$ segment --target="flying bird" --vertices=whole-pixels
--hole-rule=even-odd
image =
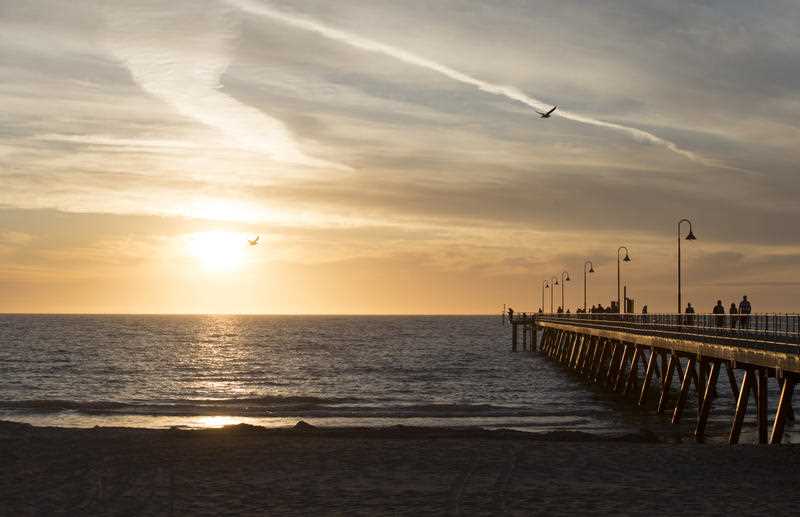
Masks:
[[[250,246],[254,246],[257,245],[259,240],[260,236],[257,236],[256,238],[252,240],[248,240],[248,242]]]
[[[538,110],[534,110],[540,115],[540,118],[550,118],[552,113],[559,107],[556,105],[550,110],[545,113],[539,112]]]

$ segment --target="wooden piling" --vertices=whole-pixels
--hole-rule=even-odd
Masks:
[[[623,347],[620,359],[619,365],[615,374],[614,385],[612,391],[617,392],[620,388],[623,381],[624,374],[627,361],[627,357],[629,349],[629,344],[624,342]]]
[[[683,412],[690,387],[692,380],[692,375],[695,371],[695,363],[696,361],[694,357],[690,357],[688,361],[681,385],[681,387],[673,414],[672,423],[677,424],[679,423]]]
[[[518,335],[517,326],[512,320],[511,327],[512,325],[512,352],[517,352],[517,339]]]
[[[757,400],[757,413],[758,439],[760,444],[766,444],[768,439],[767,416],[768,407],[767,409],[768,398],[767,396],[768,384],[767,371],[763,368],[758,368],[756,380]]]
[[[522,350],[523,352],[527,350],[527,329],[526,325],[522,324]]]
[[[639,360],[641,353],[641,345],[635,345],[633,355],[631,362],[631,367],[628,376],[623,395],[627,396],[633,388],[634,390],[637,384],[638,374],[638,366]]]
[[[606,338],[602,338],[601,343],[601,353],[594,374],[594,382],[598,384],[601,380],[601,373],[604,373],[604,366],[607,361],[609,349],[611,348],[610,342]]]
[[[708,371],[708,376],[702,400],[701,407],[695,431],[695,439],[701,444],[704,440],[704,435],[708,418],[715,393],[714,393],[719,373],[720,366],[720,362],[715,360],[711,364],[710,368]]]
[[[663,414],[665,410],[667,401],[669,397],[669,393],[671,388],[672,380],[675,370],[675,364],[679,359],[674,354],[670,354],[668,360],[664,377],[661,388],[661,392],[657,408],[657,414]]]
[[[645,373],[638,403],[641,407],[645,404],[649,390],[651,381],[653,375],[658,354],[654,346],[651,350]]]
[[[732,394],[736,394],[739,392],[736,379],[733,370],[730,360],[725,362],[727,375]]]
[[[742,426],[745,417],[748,404],[751,384],[753,375],[751,368],[746,368],[744,373],[740,387],[736,408],[731,428],[731,432],[729,438],[729,444],[738,444]]]
[[[791,408],[791,401],[795,383],[794,377],[790,374],[784,377],[782,384],[774,421],[769,443],[772,444],[780,444],[782,440],[784,432],[785,421]]]

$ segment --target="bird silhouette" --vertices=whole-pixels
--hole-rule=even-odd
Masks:
[[[559,107],[556,105],[550,110],[545,113],[535,110],[540,116],[540,118],[550,118],[552,113]]]
[[[258,244],[260,236],[257,236],[256,238],[252,240],[248,240],[248,242],[250,246],[254,246]]]

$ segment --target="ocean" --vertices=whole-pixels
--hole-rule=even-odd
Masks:
[[[163,428],[175,426],[194,428],[243,423],[272,427],[289,426],[300,420],[320,426],[368,426],[405,425],[505,428],[536,432],[567,430],[612,434],[648,429],[658,433],[687,434],[692,428],[690,417],[679,427],[669,425],[669,419],[587,384],[540,354],[510,352],[510,330],[498,316],[276,316],[0,315],[0,419],[64,427],[117,426]],[[710,439],[725,439],[734,403],[722,375],[709,428]],[[747,441],[753,430],[746,427],[741,440]]]

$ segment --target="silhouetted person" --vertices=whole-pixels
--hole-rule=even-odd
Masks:
[[[715,318],[715,325],[718,327],[725,327],[725,319],[724,317],[725,313],[725,309],[722,303],[719,299],[711,312],[716,315]]]
[[[563,314],[564,312],[563,308],[560,305],[557,310],[558,315],[559,314]]]
[[[643,304],[642,309],[642,319],[643,323],[647,323],[649,322],[648,311],[648,306]]]
[[[746,295],[744,295],[742,300],[739,305],[740,323],[740,328],[745,329],[750,329],[750,323],[751,305],[748,300]]]
[[[732,329],[736,329],[737,325],[738,314],[738,310],[736,304],[732,302],[729,309],[730,319],[730,328]]]
[[[538,310],[538,314],[543,314],[543,309],[540,307]]]
[[[566,311],[566,314],[570,314],[570,310],[568,308]]]
[[[694,325],[694,317],[695,311],[691,304],[692,303],[688,303],[686,308],[685,310],[686,318],[685,316],[686,324],[687,326],[691,326]]]
[[[510,306],[508,309],[508,316],[509,322],[513,322],[513,319],[514,311]]]

